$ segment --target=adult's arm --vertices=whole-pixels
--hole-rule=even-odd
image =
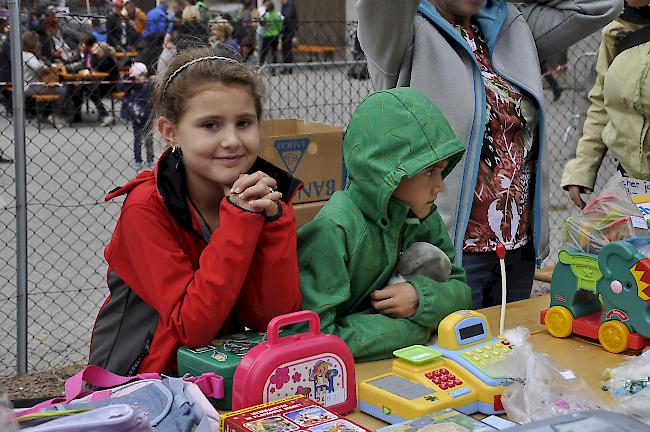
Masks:
[[[357,11],[359,19],[358,34],[359,41],[370,65],[376,69],[378,73],[373,74],[373,85],[377,88],[391,88],[397,86],[397,80],[401,65],[407,55],[412,55],[412,49],[414,30],[414,20],[420,0],[357,0]]]
[[[192,347],[205,345],[217,334],[235,306],[247,276],[264,223],[264,215],[241,210],[223,199],[220,208],[220,226],[214,230],[199,259],[199,268],[195,269],[179,243],[176,232],[179,228],[168,218],[161,217],[160,210],[148,204],[137,204],[125,207],[116,227],[117,237],[105,253],[108,264],[140,298],[157,312],[167,327],[172,328],[181,344]]]
[[[567,189],[570,184],[593,190],[599,168],[606,153],[607,149],[601,138],[603,130],[608,122],[608,118],[604,102],[603,88],[605,75],[614,58],[615,44],[611,35],[604,31],[600,46],[596,65],[597,77],[594,85],[589,94],[590,105],[583,127],[583,133],[577,145],[575,158],[568,161],[565,165],[560,187]]]
[[[523,15],[531,29],[537,48],[540,61],[547,60],[587,36],[599,30],[617,17],[623,9],[623,0],[525,0],[520,8]]]

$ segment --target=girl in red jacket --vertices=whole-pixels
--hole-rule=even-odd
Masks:
[[[296,225],[291,199],[301,184],[290,175],[258,157],[262,89],[260,80],[247,66],[210,48],[180,52],[155,85],[154,100],[158,130],[169,147],[162,155],[153,171],[144,171],[124,186],[107,194],[106,201],[126,194],[119,221],[104,255],[109,265],[107,279],[110,294],[100,309],[93,331],[90,350],[90,362],[122,375],[149,372],[176,373],[176,351],[182,344],[191,347],[204,346],[217,336],[241,331],[245,327],[263,332],[273,316],[297,310],[301,302],[296,254]]]

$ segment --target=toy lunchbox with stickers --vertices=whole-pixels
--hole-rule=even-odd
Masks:
[[[248,331],[213,340],[208,346],[193,349],[181,346],[177,354],[179,375],[201,376],[202,371],[212,371],[223,378],[224,386],[224,398],[210,400],[219,409],[230,410],[232,406],[232,399],[233,377],[242,357],[254,346],[265,340],[266,334],[257,332]]]
[[[312,311],[299,311],[272,319],[267,328],[266,339],[258,333],[256,342],[251,334],[246,334],[254,346],[242,356],[228,355],[222,344],[190,356],[189,349],[181,348],[178,355],[179,373],[199,374],[210,371],[223,375],[226,397],[217,407],[236,410],[296,395],[304,395],[332,411],[341,414],[356,409],[356,384],[353,357],[347,345],[338,336],[320,333],[320,318]],[[280,337],[280,328],[305,321],[309,322],[309,331]],[[231,406],[224,407],[227,396],[231,398]],[[229,341],[225,341],[225,348],[229,349]],[[230,374],[235,361],[234,373]],[[228,362],[228,371],[224,369]],[[223,359],[223,353],[228,357]]]

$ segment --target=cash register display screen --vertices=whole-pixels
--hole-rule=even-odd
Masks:
[[[389,375],[369,382],[369,384],[378,388],[395,394],[405,399],[412,400],[435,393],[435,389],[416,383],[410,381],[396,375]]]
[[[459,333],[461,340],[465,340],[479,335],[486,334],[482,323],[477,324],[462,328],[459,329]]]

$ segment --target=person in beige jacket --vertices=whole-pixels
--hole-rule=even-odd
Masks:
[[[607,151],[611,152],[618,162],[618,170],[629,177],[650,180],[650,85],[648,77],[650,70],[650,40],[620,52],[619,41],[624,34],[650,26],[650,0],[626,0],[624,14],[604,28],[596,66],[597,79],[589,95],[591,103],[583,128],[583,134],[577,145],[576,157],[566,163],[561,182],[562,188],[568,191],[571,199],[578,207],[584,208],[585,204],[580,194],[592,192],[600,166]]]

